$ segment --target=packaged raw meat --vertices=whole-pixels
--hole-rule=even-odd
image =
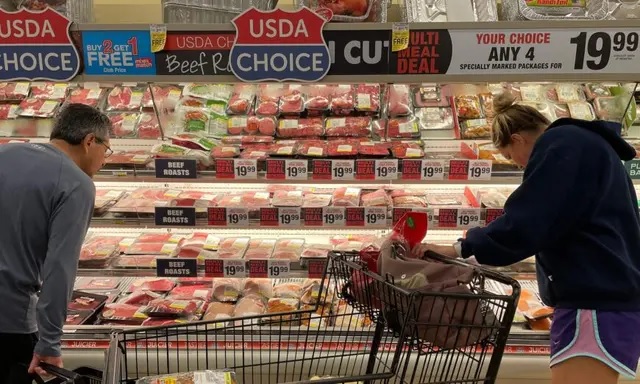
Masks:
[[[491,138],[491,122],[486,119],[471,119],[461,122],[461,139],[486,139]]]
[[[603,120],[614,121],[620,121],[624,116],[625,107],[618,97],[612,96],[614,97],[596,97],[593,102],[595,112],[598,118]]]
[[[275,239],[252,239],[244,255],[245,259],[270,259],[273,251],[276,241]]]
[[[100,238],[89,239],[82,247],[79,259],[79,264],[84,267],[96,267],[105,265],[110,259],[119,253],[119,240],[122,238],[114,238],[112,242],[108,237],[98,237]]]
[[[412,91],[414,96],[413,99],[414,106],[418,108],[431,107],[446,107],[450,105],[450,101],[449,98],[443,95],[442,90],[440,86],[436,84],[422,84],[416,87]]]
[[[279,99],[279,110],[281,114],[286,115],[298,115],[304,112],[305,105],[305,101],[301,86],[297,84],[291,84],[285,89],[283,89]]]
[[[201,132],[206,133],[210,132],[209,126],[211,124],[209,112],[201,108],[187,107],[181,107],[176,110],[175,116],[177,120],[177,125],[181,128],[177,131],[190,132]]]
[[[455,102],[459,117],[465,119],[476,119],[484,117],[482,111],[480,104],[479,98],[474,95],[464,95],[455,97]]]
[[[323,157],[327,155],[327,145],[324,141],[318,140],[306,140],[304,141],[300,141],[296,150],[296,153],[301,156],[312,157]]]
[[[140,306],[119,303],[105,304],[105,306],[99,316],[102,322],[117,323],[125,325],[141,325],[144,320],[149,317],[143,312],[144,307]]]
[[[242,297],[235,306],[234,313],[233,317],[245,317],[261,315],[266,312],[266,305],[262,297],[253,295]]]
[[[226,110],[227,114],[234,115],[245,115],[249,114],[252,109],[255,98],[255,89],[253,86],[244,84],[239,84],[234,87],[233,92],[227,104]]]
[[[81,325],[87,322],[88,319],[93,316],[93,311],[82,311],[68,310],[67,313],[64,325],[67,326]]]
[[[242,259],[244,255],[249,244],[250,238],[246,237],[230,237],[222,240],[219,245],[218,252],[218,258],[223,259]]]
[[[343,139],[341,140],[332,140],[327,143],[327,156],[332,157],[337,157],[356,156],[358,153],[360,144],[358,140],[350,139]]]
[[[305,119],[282,119],[278,122],[277,133],[279,137],[291,138],[314,137],[323,136],[324,131],[322,118],[307,118]]]
[[[202,300],[206,302],[210,302],[213,296],[213,291],[212,286],[210,281],[208,286],[192,285],[184,285],[176,287],[166,296],[170,299],[179,300]]]
[[[267,307],[267,313],[272,314],[284,314],[277,319],[277,321],[293,320],[295,316],[294,314],[283,315],[287,313],[297,311],[299,307],[300,303],[299,299],[293,298],[272,298],[268,300]]]
[[[273,206],[282,206],[297,207],[301,207],[303,203],[303,195],[302,191],[276,191],[273,196],[272,203]]]
[[[304,250],[301,255],[301,258],[327,258],[329,252],[333,249],[333,245],[323,244],[305,244]]]
[[[151,317],[145,320],[142,324],[143,327],[148,327],[165,326],[185,324],[191,322],[199,320],[199,316],[197,315],[184,318],[173,318],[155,317]]]
[[[520,90],[521,100],[525,102],[544,102],[546,98],[542,86],[538,84],[531,84],[529,85],[521,85]],[[460,118],[463,116],[459,114]]]
[[[227,102],[230,98],[233,90],[232,86],[228,84],[200,84],[192,83],[186,85],[183,90],[183,96],[189,96],[214,101]]]
[[[139,113],[135,112],[113,112],[107,114],[112,124],[111,137],[118,138],[131,138],[136,136],[136,128],[140,115]]]
[[[166,374],[167,375],[152,376],[139,379],[134,384],[238,384],[234,372],[227,370],[202,370],[193,372]]]
[[[304,195],[303,207],[314,208],[325,207],[331,204],[333,198],[333,194],[321,194],[309,193]]]
[[[376,113],[380,111],[380,84],[360,84],[355,87],[355,110],[361,112]]]
[[[563,104],[554,103],[552,106],[554,114],[557,118],[570,118],[571,116],[570,110],[567,104]]]
[[[259,87],[255,110],[256,115],[272,116],[276,116],[280,113],[278,108],[280,96],[284,87],[280,84],[264,84]]]
[[[207,321],[224,320],[232,318],[234,313],[235,304],[228,302],[213,302],[208,305],[208,308],[203,316],[203,320]]]
[[[419,122],[420,130],[450,130],[455,128],[455,117],[451,107],[431,107],[429,108],[425,108],[417,109],[415,115]]]
[[[268,299],[273,297],[273,284],[271,279],[265,278],[249,278],[244,281],[244,285],[242,291],[242,296],[258,296],[263,298]]]
[[[222,197],[219,201],[218,199],[217,205],[223,207],[240,207],[244,206],[242,195],[238,194],[230,193],[231,194],[223,195]]]
[[[58,83],[46,82],[42,83],[38,82],[31,83],[31,98],[42,99],[56,100],[61,101],[65,99],[69,84],[65,83]]]
[[[30,88],[30,84],[27,82],[10,82],[12,83],[4,82],[0,82],[0,101],[17,101],[25,99],[29,94]]]
[[[303,292],[301,299],[302,304],[314,304],[318,303],[320,295],[321,285],[321,279],[306,279],[303,284],[302,288]]]
[[[607,97],[612,95],[609,86],[604,84],[592,83],[587,83],[584,88],[585,94],[588,100],[592,100],[598,97]]]
[[[341,235],[335,235],[330,238],[330,243],[333,244],[336,250],[347,250],[354,249],[358,251],[366,247],[378,242],[379,238],[375,236],[371,235],[349,235],[345,236]]]
[[[271,257],[272,259],[281,260],[286,260],[295,261],[299,260],[304,246],[305,240],[303,239],[279,239],[277,242]]]
[[[304,313],[300,315],[300,319],[301,325],[313,328],[324,328],[329,326],[329,317],[331,313],[331,305],[321,305],[317,307],[317,310],[315,305],[303,304],[300,309],[306,311],[310,311],[310,313]],[[314,379],[313,377],[309,380],[320,380],[321,378],[316,376]]]
[[[139,290],[149,290],[155,292],[162,293],[166,293],[172,290],[175,285],[175,281],[169,279],[163,278],[141,278],[134,281],[129,287],[127,292],[133,292]]]
[[[340,187],[335,190],[332,198],[333,202],[333,206],[355,207],[359,206],[361,190],[360,188],[350,187]]]
[[[109,296],[100,295],[86,292],[78,291],[73,291],[71,299],[68,305],[68,309],[82,311],[95,311],[99,309],[107,300]]]
[[[125,255],[120,257],[114,262],[113,266],[118,268],[122,268],[147,269],[156,267],[156,260],[162,255]]]
[[[118,303],[132,305],[141,306],[145,306],[154,300],[159,299],[163,296],[161,294],[146,290],[140,290],[131,293],[118,301]]]
[[[212,149],[211,153],[211,157],[215,159],[218,158],[232,158],[236,157],[240,154],[240,150],[238,147],[227,145],[220,145],[222,146],[217,146]]]
[[[388,88],[388,114],[390,117],[394,117],[410,115],[412,111],[411,96],[411,91],[409,85],[403,84],[391,84]]]
[[[358,152],[360,155],[367,156],[384,157],[389,156],[390,152],[389,151],[390,146],[389,143],[381,142],[361,141],[358,148]]]
[[[216,144],[216,142],[205,137],[199,133],[182,133],[171,136],[171,140],[172,144],[182,147],[190,149],[206,151],[210,151]]]
[[[390,118],[387,123],[387,138],[420,138],[420,132],[419,128],[418,121],[415,117],[399,117],[395,118]]]
[[[372,322],[368,317],[362,314],[357,312],[347,303],[341,302],[337,307],[335,315],[335,326],[341,328],[353,329],[356,328],[363,328],[371,326]]]
[[[0,104],[0,120],[5,120],[16,119],[18,116],[19,110],[19,106],[14,104]]]
[[[280,283],[275,285],[273,289],[275,298],[286,298],[299,299],[302,295],[302,283],[298,282],[291,282],[287,283]]]
[[[404,195],[406,196],[401,196],[393,197],[393,206],[397,208],[426,208],[427,206],[426,198],[422,195],[423,196],[408,195]]]
[[[79,277],[74,287],[78,290],[112,290],[117,289],[122,279],[119,277]]]
[[[165,298],[160,298],[152,301],[142,310],[150,317],[187,317],[195,315],[202,311],[204,303],[200,300],[176,300]]]
[[[162,144],[158,144],[152,147],[151,152],[153,154],[158,158],[159,158],[195,159],[201,167],[207,167],[211,165],[212,161],[207,151],[195,150],[168,143],[164,143]]]
[[[281,157],[285,156],[290,157],[295,155],[297,145],[297,141],[293,140],[282,140],[270,145],[268,152],[269,156],[276,156]]]
[[[518,102],[518,104],[525,105],[529,106],[537,110],[550,121],[552,121],[556,120],[556,117],[553,112],[554,112],[551,108],[551,107],[550,103],[546,102],[529,102],[521,101],[523,102]]]
[[[60,105],[60,102],[55,100],[50,100],[30,98],[21,101],[19,108],[20,109],[19,114],[21,116],[28,117],[32,117],[49,118],[54,116],[56,111]]]
[[[581,86],[576,84],[564,83],[562,84],[556,84],[555,88],[558,98],[558,102],[563,103],[576,102],[585,100],[585,96]]]
[[[99,104],[106,92],[104,89],[98,87],[92,88],[87,88],[77,87],[71,89],[66,99],[65,103],[77,103],[86,105],[94,107],[98,107]]]
[[[150,255],[154,254],[159,255],[171,255],[175,250],[178,244],[174,243],[145,243],[135,242],[129,247],[125,250],[125,254],[136,255]]]
[[[154,108],[154,105],[159,110],[172,110],[179,101],[182,94],[182,88],[174,85],[166,85],[152,84],[145,88],[141,103],[143,108]]]
[[[264,160],[268,158],[269,152],[269,145],[253,145],[245,148],[240,154],[240,158],[245,159],[249,159]]]
[[[258,191],[252,191],[248,192],[244,192],[242,195],[242,201],[245,206],[253,208],[254,207],[266,207],[270,206],[270,195],[268,192]]]
[[[489,118],[491,118],[495,116],[495,112],[493,106],[493,101],[494,97],[492,93],[488,92],[486,93],[482,93],[478,95],[479,97],[480,103],[485,116]]]
[[[459,206],[457,207],[468,206],[467,199],[466,199],[463,194],[440,194],[436,193],[427,195],[427,203],[429,206],[442,207]]]
[[[332,91],[330,105],[331,113],[335,115],[347,115],[351,113],[355,108],[354,91],[354,87],[351,85],[339,85],[332,88]]]
[[[153,112],[141,112],[136,128],[137,132],[137,137],[141,139],[158,139],[162,137],[160,126],[158,122],[156,114]]]
[[[333,90],[333,86],[322,84],[316,84],[306,87],[306,93],[307,98],[306,100],[305,107],[311,114],[316,113],[321,113],[328,110],[330,105],[330,98]]]
[[[164,233],[143,233],[136,238],[135,242],[140,243],[178,243],[181,239],[185,237],[185,235],[178,234]]]
[[[325,121],[325,135],[329,137],[371,137],[371,123],[372,121],[370,117],[364,116],[366,117],[347,117],[327,118]]]
[[[414,142],[399,142],[397,143],[392,143],[391,150],[393,157],[400,159],[413,158],[422,158],[426,155],[422,148],[418,143]]]
[[[375,191],[368,193],[364,193],[362,196],[362,206],[383,206],[387,207],[392,205],[392,201],[385,189],[379,189]]]
[[[144,93],[144,88],[124,86],[115,86],[109,93],[107,97],[107,102],[105,108],[106,111],[136,111],[140,109],[142,105],[142,100]]]
[[[567,104],[568,108],[569,116],[559,115],[556,110],[556,115],[559,117],[571,117],[575,119],[590,120],[595,120],[595,113],[592,106],[588,102],[582,101],[576,102],[571,102]]]

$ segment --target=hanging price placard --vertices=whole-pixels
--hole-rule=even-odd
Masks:
[[[456,228],[458,225],[458,209],[454,208],[441,208],[438,212],[438,228]]]
[[[243,278],[247,276],[247,271],[246,264],[244,260],[240,260],[224,259],[223,262],[223,277],[234,278]]]
[[[504,210],[501,208],[488,208],[486,210],[485,225],[487,225],[496,220],[496,219],[504,214]]]
[[[479,209],[458,209],[457,218],[457,226],[460,227],[470,228],[480,226],[481,210]]]
[[[375,161],[375,166],[374,170],[375,174],[375,180],[398,180],[398,159],[383,159]]]
[[[373,228],[381,228],[387,226],[387,207],[364,207],[364,223],[366,227]]]
[[[302,208],[302,212],[305,226],[323,226],[323,209],[314,207],[315,208]]]
[[[344,181],[355,180],[355,160],[331,160],[331,180]]]
[[[289,276],[291,271],[290,261],[286,260],[268,260],[267,273],[269,278],[284,278]]]
[[[308,163],[306,160],[292,159],[268,159],[266,163],[267,165],[267,171],[266,178],[272,180],[307,180],[308,176],[308,169],[307,167]]]
[[[467,180],[469,172],[469,160],[449,160],[449,180]]]
[[[326,267],[327,259],[325,258],[314,258],[310,259],[306,259],[307,266],[308,272],[308,278],[322,278]]]
[[[279,207],[278,210],[278,223],[280,227],[286,227],[297,228],[301,227],[301,208],[297,207]]]
[[[257,159],[234,159],[234,178],[241,180],[254,180],[258,178],[257,169],[258,171],[257,163]]]
[[[345,208],[343,207],[324,207],[323,210],[323,225],[330,227],[343,227],[346,225],[346,221]]]
[[[469,160],[468,176],[468,180],[490,180],[492,172],[492,160]]]

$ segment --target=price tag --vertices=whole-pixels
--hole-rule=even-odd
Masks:
[[[234,159],[216,159],[215,161],[216,179],[235,179],[234,166]]]
[[[344,227],[346,224],[345,207],[323,207],[323,225],[330,227]]]
[[[364,223],[366,227],[376,228],[381,227],[387,227],[387,207],[364,207]]]
[[[421,165],[421,180],[444,180],[445,174],[445,160],[422,160]]]
[[[234,178],[241,180],[254,180],[258,178],[257,171],[257,159],[234,159]]]
[[[303,217],[304,221],[304,225],[308,227],[318,227],[323,225],[323,209],[318,207],[319,208],[302,208]]]
[[[458,227],[463,227],[467,228],[472,227],[476,227],[480,226],[481,209],[458,209],[457,222]]]
[[[640,160],[632,160],[625,163],[625,167],[631,179],[640,179]]]
[[[486,211],[485,225],[489,224],[504,214],[504,210],[500,208],[487,208]]]
[[[449,180],[467,180],[469,173],[469,160],[449,160]]]
[[[196,226],[196,207],[155,207],[154,217],[156,226]]]
[[[440,208],[438,214],[438,228],[456,228],[458,225],[458,209],[452,208],[454,209],[448,208]]]
[[[402,162],[402,172],[401,176],[402,180],[421,180],[422,168],[422,160],[408,159],[404,159]]]
[[[156,259],[156,271],[158,277],[197,277],[198,259],[177,259],[173,258],[167,259],[160,259]]]
[[[573,65],[573,69],[577,71],[587,70],[596,71],[601,71],[611,66],[609,71],[614,68],[618,69],[620,67],[633,68],[629,61],[633,62],[634,57],[637,61],[640,41],[638,31],[633,29],[627,30],[610,30],[605,32],[600,29],[598,30],[584,31],[577,34],[570,39],[569,43],[575,47],[575,59]]]
[[[177,179],[197,179],[197,164],[196,160],[184,159],[186,160],[166,159],[155,159],[155,172],[156,178]]]
[[[468,180],[490,180],[492,171],[492,160],[481,160],[470,160],[469,163],[468,176]]]
[[[204,264],[205,262],[205,277],[212,277],[219,278],[224,276],[224,260],[220,259],[205,259]]]
[[[249,208],[240,208],[230,207],[226,209],[226,222],[228,227],[249,227]]]
[[[248,260],[249,268],[249,276],[255,278],[265,278],[269,277],[268,274],[268,260]]]
[[[332,180],[332,160],[313,160],[312,163],[313,169],[312,180]]]
[[[234,278],[243,278],[247,276],[246,262],[243,260],[223,259],[223,277]]]
[[[347,180],[347,181],[355,179],[355,160],[331,160],[331,180],[342,181]]]
[[[383,159],[381,160],[375,160],[375,180],[398,180],[398,159]]]
[[[268,260],[267,273],[269,278],[284,278],[289,276],[291,271],[290,265],[290,261],[286,260]]]
[[[376,164],[375,160],[355,160],[355,175],[356,179],[361,180],[376,180],[375,176]]]
[[[285,162],[285,180],[301,180],[306,181],[308,178],[308,160],[291,159],[287,159]]]
[[[322,278],[324,274],[327,263],[327,258],[310,258],[312,259],[307,259],[307,263],[308,275],[309,278]]]
[[[280,227],[290,227],[297,228],[301,226],[301,208],[297,207],[282,207],[278,209],[278,223]]]
[[[270,227],[277,227],[279,224],[279,208],[260,208],[260,225]]]
[[[365,207],[347,207],[345,210],[345,225],[348,227],[364,227],[365,223]]]
[[[285,173],[285,159],[267,159],[266,164],[266,178],[270,180],[283,180],[286,178]]]

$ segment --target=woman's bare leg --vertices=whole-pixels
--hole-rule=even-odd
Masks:
[[[556,365],[551,368],[552,384],[618,384],[619,373],[600,361],[589,357],[574,357]]]

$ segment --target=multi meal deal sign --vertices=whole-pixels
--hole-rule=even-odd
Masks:
[[[328,73],[331,61],[329,51],[322,32],[327,20],[307,7],[303,7],[293,12],[277,9],[270,11],[262,11],[255,8],[249,9],[232,20],[236,30],[236,39],[230,53],[230,67],[236,78],[247,82],[270,81],[289,81],[312,82],[319,81]]]
[[[50,7],[42,11],[32,11],[24,9],[16,12],[8,12],[0,9],[0,80],[35,80],[68,81],[75,77],[80,68],[80,56],[70,37],[69,30],[71,21]]]

